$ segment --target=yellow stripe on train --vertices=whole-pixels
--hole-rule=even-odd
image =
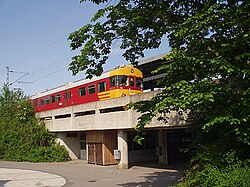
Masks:
[[[105,100],[115,98],[126,96],[138,94],[142,93],[142,90],[138,90],[124,89],[116,89],[107,91],[99,93],[98,92],[98,96],[99,100]]]
[[[98,96],[99,100],[105,100],[110,99],[110,91],[103,91],[105,92],[98,93]]]

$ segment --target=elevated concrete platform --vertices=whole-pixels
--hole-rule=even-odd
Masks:
[[[137,123],[137,120],[140,114],[134,110],[126,110],[122,108],[131,102],[137,102],[145,100],[149,100],[160,91],[153,91],[140,94],[123,97],[107,100],[89,103],[68,107],[37,113],[38,116],[44,120],[47,127],[51,132],[62,132],[79,131],[102,130],[109,130],[134,129]],[[167,123],[159,121],[155,117],[152,121],[146,128],[151,128],[160,127],[164,128],[169,127],[176,127],[185,125],[184,120],[181,120],[179,115],[174,111],[168,114],[169,119]]]

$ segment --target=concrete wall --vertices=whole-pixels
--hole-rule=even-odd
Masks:
[[[157,157],[155,149],[152,149],[148,150],[144,150],[130,151],[128,152],[129,156],[128,155],[129,159],[129,163],[142,162],[149,161],[153,161],[158,160],[158,155]]]
[[[69,157],[72,159],[76,159],[80,158],[80,141],[79,136],[75,137],[66,137],[66,133],[59,133],[55,134],[57,135],[57,141],[62,145],[64,145],[67,150],[69,154]]]

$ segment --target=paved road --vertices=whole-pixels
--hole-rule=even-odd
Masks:
[[[66,182],[67,181],[63,178],[59,176],[53,174],[42,172],[29,170],[17,169],[0,168],[0,186],[3,187],[37,187],[46,187],[59,187],[63,186]]]
[[[177,181],[181,178],[183,171],[183,164],[168,165],[166,168],[154,167],[157,165],[138,166],[134,166],[129,169],[121,170],[123,169],[118,169],[116,165],[110,166],[103,166],[87,164],[86,161],[76,160],[78,161],[73,161],[61,163],[39,163],[17,162],[0,161],[0,187],[21,187],[24,183],[26,187],[61,187],[59,186],[68,187],[99,187],[97,186],[106,187],[118,186],[127,187],[142,187],[146,186],[159,187],[163,186],[166,187],[177,183]]]

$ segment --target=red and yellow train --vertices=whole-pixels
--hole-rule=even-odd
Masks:
[[[138,69],[132,66],[123,66],[125,67],[120,67],[108,72],[104,73],[98,77],[94,77],[91,79],[84,79],[71,83],[67,83],[66,85],[62,86],[37,94],[32,97],[32,101],[35,111],[39,112],[71,106],[92,102],[97,101],[110,99],[120,97],[136,94],[142,93],[143,89],[142,80],[142,72]]]

